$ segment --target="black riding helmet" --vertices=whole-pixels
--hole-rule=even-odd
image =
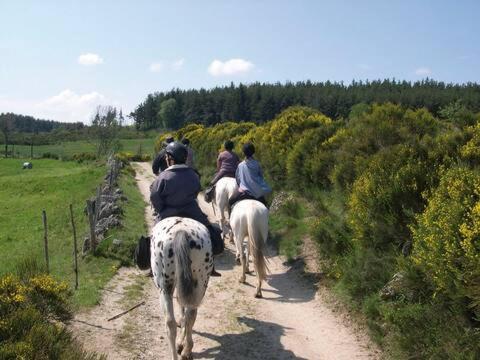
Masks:
[[[224,147],[226,150],[231,151],[233,149],[234,145],[233,141],[229,140],[228,140],[224,142]]]
[[[248,158],[254,155],[255,151],[255,148],[253,144],[249,142],[244,144],[242,149],[244,154]]]
[[[171,156],[174,160],[176,164],[183,164],[185,163],[187,158],[188,152],[186,148],[182,143],[175,141],[168,144],[165,150],[167,154]]]

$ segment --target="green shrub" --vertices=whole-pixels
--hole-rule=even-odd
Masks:
[[[255,127],[240,139],[240,143],[244,143],[250,141],[254,143],[256,147],[256,153],[262,164],[268,171],[272,179],[277,183],[283,184],[287,178],[287,159],[292,149],[303,136],[304,132],[307,130],[320,127],[327,127],[332,123],[331,119],[325,116],[316,110],[306,107],[294,106],[285,110],[273,120],[264,124],[265,125]]]
[[[394,272],[396,264],[396,258],[393,252],[379,252],[369,248],[365,249],[354,248],[343,260],[342,269],[342,273],[340,279],[340,286],[346,290],[355,300],[361,300],[366,296],[378,291],[389,281]]]
[[[440,301],[435,301],[431,303],[410,303],[403,301],[382,303],[379,307],[379,311],[389,333],[389,346],[395,358],[428,359],[478,359],[480,354],[480,331],[470,327],[463,317],[458,316]]]
[[[65,283],[57,281],[49,275],[40,273],[32,273],[39,267],[29,261],[20,267],[22,277],[8,274],[0,278],[0,359],[82,359],[98,359],[98,355],[85,353],[65,329],[64,325],[59,322],[71,318],[72,314],[70,307],[70,291]]]
[[[148,154],[135,154],[131,152],[119,152],[115,154],[115,158],[122,162],[124,165],[128,164],[132,161],[137,162],[144,162],[151,161],[152,157]]]
[[[414,244],[413,260],[425,273],[430,281],[435,285],[437,291],[444,293],[452,299],[459,299],[468,298],[478,319],[480,316],[480,299],[478,290],[480,273],[480,173],[464,167],[457,167],[447,171],[441,179],[440,184],[428,201],[428,205],[423,214],[418,216],[418,225],[412,228],[413,232]]]
[[[401,248],[411,237],[409,225],[414,220],[414,215],[422,210],[424,206],[424,201],[421,193],[428,188],[430,183],[429,175],[430,170],[426,163],[421,160],[412,147],[399,145],[380,152],[372,157],[366,169],[359,178],[355,181],[349,201],[349,217],[353,238],[361,247],[378,249],[394,247]]]
[[[279,208],[280,213],[289,217],[296,218],[294,219],[298,219],[301,217],[302,213],[302,209],[300,204],[298,200],[293,197],[288,197]]]
[[[82,163],[88,161],[94,161],[98,158],[97,157],[95,153],[82,152],[80,153],[76,153],[72,155],[72,160]]]
[[[334,132],[335,128],[334,124],[329,121],[316,128],[304,130],[302,139],[292,145],[292,148],[288,155],[286,166],[288,182],[291,187],[297,190],[302,190],[314,187],[328,187],[330,183],[328,176],[333,166],[333,158],[323,144]]]
[[[58,160],[59,159],[59,155],[54,153],[48,152],[46,152],[41,155],[41,158],[48,159],[54,159]]]
[[[370,111],[363,111],[358,113],[347,123],[345,128],[341,128],[322,146],[333,154],[334,164],[329,177],[331,182],[340,189],[348,189],[359,176],[367,167],[371,156],[389,147],[399,144],[414,144],[427,135],[434,136],[442,126],[426,109],[408,110],[398,105],[388,104],[374,104]]]
[[[337,217],[330,213],[324,212],[323,214],[316,218],[312,225],[311,233],[319,248],[323,255],[333,258],[341,256],[347,253],[351,248],[350,234],[346,225],[342,219]]]

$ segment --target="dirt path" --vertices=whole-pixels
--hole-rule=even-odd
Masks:
[[[327,305],[312,284],[293,268],[284,266],[281,257],[271,255],[269,266],[271,273],[263,291],[264,299],[254,299],[255,276],[247,276],[247,285],[237,282],[241,268],[234,266],[234,248],[229,243],[225,252],[216,258],[216,267],[222,274],[222,278],[211,278],[210,283],[194,327],[194,359],[379,359],[381,356],[362,331],[353,326],[346,316],[339,313],[334,306]],[[98,306],[88,312],[78,314],[72,328],[88,349],[105,353],[109,359],[168,359],[168,347],[158,294],[150,278],[145,277],[144,273],[132,268],[121,269],[108,285]],[[153,179],[149,164],[136,162],[137,181],[144,198],[149,199],[149,185]],[[145,305],[116,320],[108,322],[108,318],[143,300]],[[212,209],[199,198],[201,208],[212,217]],[[146,205],[146,216],[151,225],[151,209]]]

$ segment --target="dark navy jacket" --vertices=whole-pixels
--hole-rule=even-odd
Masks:
[[[173,165],[162,171],[155,181],[151,185],[151,192],[150,199],[155,209],[159,215],[160,220],[168,217],[175,216],[189,217],[198,221],[207,226],[210,224],[206,216],[201,210],[197,202],[197,196],[201,188],[199,175],[191,168],[183,164],[181,165]]]

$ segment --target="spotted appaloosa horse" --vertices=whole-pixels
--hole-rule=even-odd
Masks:
[[[232,231],[229,224],[227,220],[226,214],[228,211],[229,200],[230,198],[238,188],[238,186],[235,178],[229,177],[223,177],[216,183],[215,188],[215,202],[219,210],[220,216],[220,223],[222,231],[224,235],[228,234],[233,242],[233,236]]]
[[[253,258],[254,269],[256,273],[258,282],[255,297],[260,298],[262,297],[261,287],[262,281],[266,279],[267,268],[266,264],[265,251],[266,243],[268,235],[268,209],[261,202],[254,200],[243,200],[235,204],[231,212],[230,221],[234,237],[237,253],[241,255],[242,274],[240,278],[240,283],[245,283],[246,277],[245,275],[248,271],[249,252],[252,252]],[[243,248],[244,239],[247,243],[246,250],[246,255]]]
[[[192,359],[192,350],[193,346],[192,331],[197,314],[197,310],[204,296],[213,266],[212,247],[208,231],[204,225],[192,219],[177,217],[169,217],[156,224],[152,230],[151,247],[151,265],[154,281],[160,292],[160,297],[163,304],[166,318],[166,327],[173,360],[177,360],[177,350],[182,359]],[[182,309],[183,318],[183,328],[179,343],[175,346],[177,327],[174,312],[173,295],[175,288],[177,292],[177,300]]]

